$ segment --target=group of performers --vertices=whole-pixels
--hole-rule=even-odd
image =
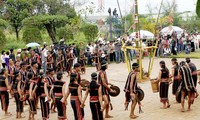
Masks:
[[[70,94],[70,101],[74,114],[74,120],[84,120],[84,108],[86,99],[89,93],[90,95],[90,106],[93,120],[104,120],[103,112],[105,109],[105,118],[110,118],[109,111],[111,106],[109,92],[113,92],[109,85],[106,73],[107,65],[107,61],[102,61],[99,68],[99,74],[95,73],[95,72],[91,74],[91,82],[89,82],[86,88],[80,85],[83,80],[81,77],[81,70],[82,68],[80,63],[75,63],[70,73],[70,80],[67,88],[66,82],[63,78],[63,72],[55,70],[50,65],[45,74],[38,70],[38,61],[32,61],[30,65],[25,61],[19,61],[15,63],[10,59],[9,61],[10,65],[8,68],[2,68],[0,71],[0,97],[2,109],[5,113],[6,116],[12,114],[8,110],[9,106],[10,96],[15,97],[16,111],[16,119],[24,118],[26,116],[21,116],[24,111],[24,106],[28,101],[29,109],[29,113],[28,120],[34,120],[35,116],[38,112],[39,104],[40,102],[40,106],[43,120],[48,120],[51,113],[57,112],[59,120],[67,119],[66,111],[67,99]],[[85,96],[83,98],[82,91],[86,90]]]
[[[78,63],[73,64],[74,57],[69,47],[66,56],[68,65],[65,69],[64,62],[65,58],[63,56],[61,48],[58,50],[58,54],[56,58],[56,66],[54,66],[54,59],[51,51],[47,53],[47,69],[46,73],[40,71],[39,69],[40,63],[32,50],[30,59],[24,54],[21,59],[17,58],[15,62],[10,58],[8,68],[2,68],[0,71],[0,94],[1,106],[6,115],[12,115],[8,112],[9,104],[9,96],[14,97],[16,105],[16,119],[25,118],[21,115],[24,111],[24,106],[28,101],[29,107],[29,120],[34,120],[34,115],[38,113],[39,101],[43,120],[49,119],[50,111],[53,113],[57,112],[58,119],[61,120],[67,119],[66,110],[67,100],[70,95],[70,103],[73,110],[75,120],[84,120],[84,107],[88,94],[90,95],[89,99],[92,117],[93,120],[101,120],[112,117],[109,113],[112,108],[111,100],[109,94],[116,92],[109,86],[113,85],[108,82],[106,71],[108,66],[106,60],[100,60],[97,47],[93,56],[98,74],[94,72],[91,75],[91,81],[85,86],[81,85],[84,80],[81,77],[81,73],[85,73],[85,66],[85,60],[84,51],[80,52],[81,56]],[[195,97],[199,95],[196,89],[198,74],[196,67],[191,61],[190,58],[186,58],[186,61],[182,61],[179,65],[176,58],[171,59],[173,65],[171,75],[164,61],[160,61],[160,66],[161,68],[157,79],[160,84],[160,100],[163,104],[163,110],[170,107],[168,96],[168,91],[170,83],[172,83],[172,94],[176,95],[178,91],[181,92],[181,103],[182,107],[181,111],[185,112],[184,102],[187,95],[188,97],[188,109],[189,111]],[[139,79],[139,64],[133,62],[132,66],[132,70],[129,74],[124,88],[125,94],[125,107],[128,107],[129,102],[132,102],[129,118],[134,119],[138,117],[135,113],[135,108],[137,103],[141,106],[138,94],[139,86],[136,84]],[[63,79],[63,72],[67,70],[70,80],[68,86],[66,84],[66,80]],[[86,91],[83,97],[82,90]],[[105,110],[105,116],[102,115]],[[171,82],[169,78],[173,79]]]
[[[157,79],[159,82],[159,88],[160,102],[164,104],[163,105],[161,108],[165,109],[170,107],[168,96],[169,85],[172,83],[172,94],[176,96],[176,98],[177,102],[181,101],[181,107],[182,105],[181,111],[184,112],[185,110],[184,103],[187,96],[188,96],[188,111],[192,110],[191,109],[191,104],[193,104],[195,98],[199,95],[196,89],[198,74],[196,66],[191,62],[190,58],[186,58],[186,60],[185,61],[181,61],[179,65],[176,58],[172,58],[174,59],[171,59],[172,65],[173,65],[171,75],[170,74],[169,70],[166,66],[165,62],[164,61],[160,61],[160,65],[161,69],[160,68],[159,74]],[[178,98],[179,96],[180,94],[180,98]],[[172,78],[172,82],[171,80]]]

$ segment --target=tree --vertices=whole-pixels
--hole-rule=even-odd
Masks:
[[[10,23],[10,24],[14,29],[16,34],[16,38],[19,39],[19,33],[22,27],[22,20],[29,16],[30,14],[29,15],[29,10],[31,6],[31,4],[28,4],[30,3],[26,1],[28,0],[7,0],[6,4],[5,5],[5,14],[4,14],[6,18],[4,19],[8,19]]]
[[[0,20],[0,27],[6,27],[8,24],[5,20],[1,19]]]
[[[46,15],[44,14],[53,15],[64,15],[68,17],[68,18],[72,18],[76,17],[76,12],[74,8],[73,7],[72,8],[70,4],[65,1],[67,0],[30,0],[33,5],[32,14],[35,15]]]
[[[199,18],[200,16],[200,0],[198,0],[196,6],[196,12]]]
[[[41,43],[42,41],[42,37],[40,31],[37,27],[28,27],[28,29],[27,27],[23,33],[23,39],[22,37],[23,41],[25,41],[26,43],[35,42]]]
[[[64,38],[65,41],[68,42],[74,39],[73,32],[72,28],[73,29],[70,25],[67,24],[65,27],[62,27],[57,30],[57,32],[58,30],[57,35],[59,38],[60,39]]]
[[[3,48],[6,42],[6,38],[2,30],[0,30],[0,40],[1,46],[0,44],[0,49],[4,49]]]
[[[90,41],[94,41],[95,37],[96,37],[98,32],[98,28],[97,25],[89,24],[84,24],[81,29],[86,37],[87,40]]]
[[[46,29],[49,35],[53,42],[56,42],[57,41],[56,36],[56,31],[54,29],[54,25],[59,26],[63,26],[69,22],[68,18],[66,16],[54,15],[37,15],[39,16],[35,16],[29,17],[23,20],[23,24],[27,26],[44,26]]]

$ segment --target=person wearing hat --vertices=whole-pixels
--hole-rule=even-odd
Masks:
[[[82,95],[81,92],[82,88],[81,87],[79,83],[78,85],[77,78],[77,74],[75,73],[71,73],[70,78],[70,83],[69,83],[67,91],[63,98],[61,100],[62,103],[66,103],[66,101],[70,94],[71,94],[70,99],[71,106],[73,110],[74,114],[74,119],[77,120],[83,120],[84,118],[84,109],[79,106],[83,103],[82,99]]]
[[[125,110],[127,110],[129,102],[130,102],[131,99],[132,101],[131,110],[130,112],[130,116],[128,116],[132,119],[134,119],[138,117],[134,112],[136,104],[137,104],[138,95],[137,94],[137,90],[138,88],[137,83],[139,76],[139,64],[137,63],[133,63],[132,66],[132,70],[129,74],[127,78],[127,79],[124,89],[126,101],[125,99],[125,108],[126,106]]]
[[[187,65],[185,61],[181,61],[183,62],[180,62],[180,67],[179,71],[178,76],[181,80],[181,107],[182,105],[181,111],[184,112],[185,110],[184,104],[185,102],[185,98],[188,94],[188,111],[190,111],[191,105],[192,104],[193,104],[195,97],[196,89],[194,83],[194,81],[192,79],[192,74],[190,69]]]
[[[102,87],[102,97],[103,95],[104,104],[102,108],[102,110],[103,112],[105,108],[106,109],[105,118],[110,118],[113,117],[109,115],[109,106],[111,103],[110,104],[110,99],[109,92],[115,92],[107,85],[110,85],[110,83],[108,83],[107,74],[106,76],[107,63],[106,61],[102,61],[101,64],[101,68],[98,75],[98,82]]]
[[[4,68],[3,67],[0,71],[0,98],[2,111],[4,111],[6,116],[8,116],[12,115],[9,111],[8,113],[9,101],[9,95],[8,91],[12,90],[11,89],[10,85],[9,84],[8,80],[6,76],[7,76],[7,70]]]
[[[91,79],[92,79],[90,83],[90,84],[86,90],[86,92],[82,103],[81,106],[84,107],[84,104],[89,93],[90,93],[90,107],[92,115],[92,119],[95,120],[103,120],[103,114],[101,110],[102,102],[102,95],[101,88],[100,84],[97,83],[97,72],[96,74],[95,72],[91,74]]]
[[[163,103],[163,107],[161,107],[161,109],[165,109],[170,107],[168,96],[169,82],[169,72],[168,68],[167,68],[165,63],[164,61],[160,61],[160,65],[161,69],[160,68],[159,74],[157,80],[160,82],[159,89],[160,87],[159,91],[160,97],[160,102]]]
[[[180,80],[178,77],[178,71],[180,67],[178,63],[176,58],[172,58],[171,61],[173,66],[172,69],[172,75],[171,73],[170,78],[173,78],[172,90],[172,94],[175,95],[176,95],[176,93],[181,81]]]
[[[25,117],[23,116],[22,118],[22,115],[21,115],[23,111],[23,96],[21,90],[21,81],[20,83],[21,79],[21,76],[19,71],[17,69],[14,73],[14,76],[12,85],[12,89],[14,93],[14,95],[16,106],[16,113],[17,111],[16,115],[16,119],[23,118]]]
[[[67,82],[63,81],[63,76],[62,72],[58,72],[57,75],[57,79],[54,83],[50,92],[50,94],[54,94],[55,98],[55,102],[57,107],[58,115],[58,120],[62,120],[67,119],[66,112],[66,104],[61,102],[61,98],[62,100],[64,93],[65,95],[65,86],[66,84],[65,83]]]

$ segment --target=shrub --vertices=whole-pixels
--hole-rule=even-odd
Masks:
[[[4,31],[0,30],[0,40],[1,46],[0,44],[0,49],[3,49],[6,42],[6,37],[3,32]]]
[[[42,37],[40,31],[37,27],[28,27],[28,29],[27,27],[23,33],[23,37],[22,40],[26,43],[35,42],[42,43],[43,42]]]
[[[70,25],[66,25],[65,27],[62,27],[57,30],[57,35],[59,39],[60,39],[64,38],[65,42],[68,42],[73,40],[74,38],[72,28]]]
[[[20,40],[15,40],[15,38],[9,38],[8,36],[7,41],[4,47],[5,50],[9,50],[10,48],[17,49],[21,48],[21,49],[26,47],[26,45],[24,41]]]

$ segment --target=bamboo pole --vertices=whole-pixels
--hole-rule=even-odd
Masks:
[[[126,53],[127,53],[127,47],[126,47],[124,42],[123,41],[122,39],[122,44],[124,52],[125,61],[127,66],[128,72],[132,71],[131,70],[130,63]]]
[[[148,71],[148,76],[150,76],[150,74],[151,74],[154,61],[156,53],[156,49],[154,49],[154,51],[153,56],[151,61],[152,61],[150,65],[150,67]],[[161,10],[163,4],[163,0],[162,0],[160,6],[158,14],[156,21],[154,34],[155,34],[156,37],[156,29],[158,22]],[[155,47],[159,46],[158,45],[158,40],[157,38]]]

